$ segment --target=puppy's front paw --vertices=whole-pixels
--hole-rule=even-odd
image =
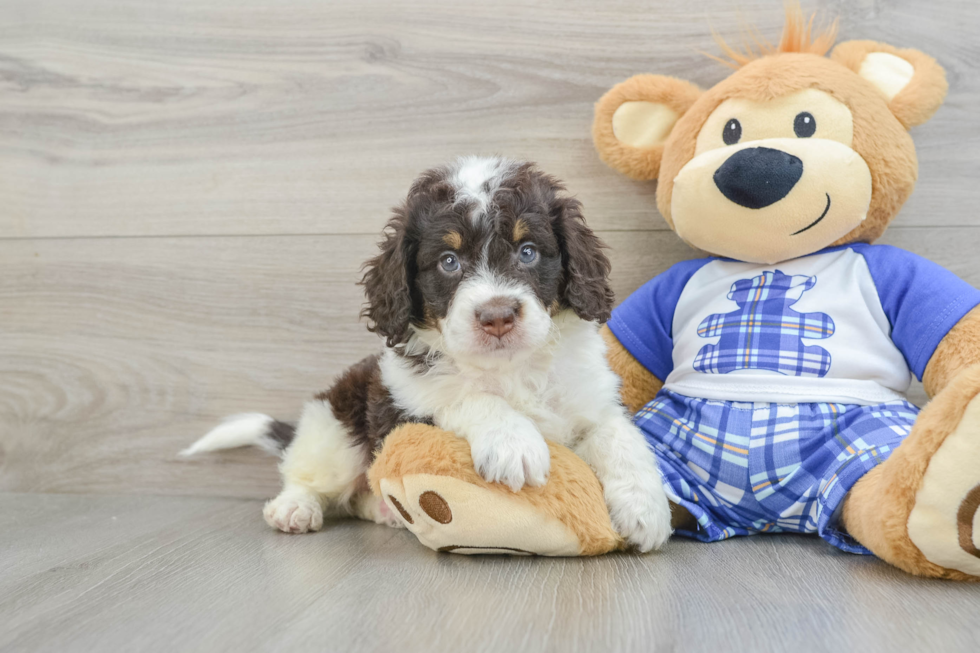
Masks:
[[[620,535],[632,546],[641,552],[647,552],[661,547],[672,533],[671,524],[670,506],[657,473],[656,478],[639,481],[619,480],[608,483],[605,488],[605,496],[613,526]]]
[[[323,524],[323,508],[315,497],[285,490],[280,495],[266,503],[262,513],[266,522],[271,526],[287,533],[304,533],[310,531],[319,531]]]
[[[550,470],[550,452],[545,440],[532,424],[520,424],[491,429],[470,440],[472,456],[476,469],[487,482],[499,482],[509,487],[512,491],[517,492],[526,484],[532,486],[541,486],[546,483]]]

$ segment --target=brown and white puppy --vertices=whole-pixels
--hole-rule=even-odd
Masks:
[[[551,461],[545,438],[570,447],[594,468],[601,481],[614,526],[632,545],[644,551],[660,546],[670,534],[670,514],[655,458],[619,400],[619,378],[609,369],[598,328],[609,316],[614,296],[608,284],[609,263],[598,239],[585,225],[579,202],[562,194],[562,184],[528,164],[503,159],[468,157],[421,174],[389,222],[378,255],[367,263],[364,279],[370,328],[386,339],[385,351],[351,367],[331,388],[308,402],[296,429],[260,414],[233,416],[184,452],[188,454],[251,444],[277,451],[287,445],[280,465],[285,487],[263,510],[268,524],[287,532],[319,530],[328,507],[381,523],[400,525],[389,509],[366,489],[365,474],[385,435],[400,422],[426,422],[452,432],[469,441],[475,466],[485,479],[505,484],[513,490],[546,484]]]

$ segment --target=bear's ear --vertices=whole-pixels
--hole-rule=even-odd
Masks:
[[[664,145],[675,123],[693,104],[702,92],[698,87],[688,82],[671,77],[655,75],[637,75],[611,88],[597,103],[593,128],[594,143],[602,160],[613,168],[633,179],[645,180],[657,178]]]
[[[944,101],[948,87],[943,68],[931,57],[915,49],[899,49],[889,45],[872,41],[848,41],[838,45],[831,54],[831,58],[852,70],[876,87],[887,99],[890,110],[906,129],[923,123],[930,119]]]

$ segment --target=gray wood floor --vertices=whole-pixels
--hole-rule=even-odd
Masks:
[[[977,651],[980,641],[975,587],[908,578],[873,559],[842,554],[808,537],[755,537],[712,545],[673,540],[661,553],[645,557],[618,554],[595,559],[472,558],[439,554],[419,546],[407,531],[349,521],[331,525],[317,535],[291,536],[271,531],[257,517],[259,503],[251,500],[159,497],[0,494],[0,614],[8,615],[0,632],[0,650],[120,650],[201,651],[224,650],[413,651],[896,651]]]
[[[621,298],[672,263],[694,255],[669,232],[654,208],[654,184],[626,181],[599,163],[589,137],[592,105],[606,88],[634,73],[661,71],[710,87],[727,73],[697,52],[712,49],[711,28],[733,41],[744,19],[775,40],[783,22],[781,1],[555,0],[498,3],[450,0],[185,0],[5,0],[0,5],[0,650],[407,650],[978,650],[980,589],[911,579],[872,559],[841,555],[816,540],[796,537],[752,538],[712,546],[673,541],[661,555],[580,560],[474,560],[431,554],[403,532],[348,522],[311,537],[279,536],[260,523],[258,501],[276,492],[275,466],[270,458],[246,451],[186,462],[173,455],[223,415],[250,409],[293,418],[301,402],[347,365],[379,346],[357,318],[361,295],[354,283],[390,210],[419,171],[462,153],[495,153],[536,160],[584,202],[588,219],[612,249],[615,291]],[[947,67],[950,97],[934,120],[914,131],[921,166],[919,187],[883,240],[927,256],[980,287],[980,69],[980,5],[969,0],[825,0],[803,4],[841,17],[841,39],[870,38],[923,49]]]

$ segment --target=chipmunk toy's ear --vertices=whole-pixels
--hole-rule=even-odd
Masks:
[[[948,87],[943,68],[931,57],[915,49],[899,49],[886,44],[872,41],[848,41],[838,45],[831,54],[832,59],[855,72],[878,89],[887,98],[889,109],[906,129],[923,123],[930,119],[944,101]]]
[[[698,87],[688,82],[671,77],[655,75],[637,75],[611,88],[597,103],[593,128],[593,140],[602,160],[611,167],[633,179],[644,180],[657,178],[665,143],[676,122],[693,104],[702,92]]]

